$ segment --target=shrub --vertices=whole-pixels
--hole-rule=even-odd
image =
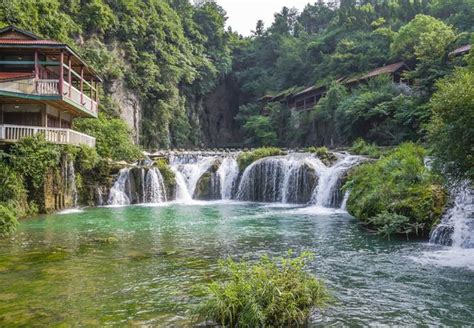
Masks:
[[[35,191],[39,190],[43,185],[46,174],[49,169],[57,167],[59,162],[60,154],[59,147],[48,143],[42,135],[36,135],[38,136],[24,138],[11,147],[11,162],[16,172],[18,172]]]
[[[351,148],[350,147],[350,152],[359,155],[365,155],[373,158],[377,158],[380,157],[381,153],[380,149],[374,144],[370,144],[365,141],[361,138],[358,138],[353,144]]]
[[[27,195],[26,190],[24,186],[22,177],[18,173],[14,171],[12,167],[4,162],[0,162],[0,203],[7,203],[16,208],[21,212],[25,213],[28,207],[27,204]]]
[[[388,155],[375,162],[362,165],[356,168],[351,174],[344,188],[351,190],[347,205],[348,212],[369,226],[376,229],[379,233],[388,236],[395,234],[426,236],[441,217],[446,203],[446,192],[440,184],[439,177],[433,175],[424,165],[425,152],[423,148],[412,143],[408,143],[400,146]]]
[[[210,320],[223,326],[237,327],[292,326],[303,325],[308,319],[313,307],[323,307],[329,300],[329,295],[323,283],[304,270],[307,261],[313,258],[311,253],[304,252],[298,257],[292,258],[291,250],[287,256],[278,260],[272,259],[267,256],[263,256],[258,263],[254,264],[243,262],[235,262],[231,259],[219,262],[220,268],[228,279],[227,281],[222,283],[214,282],[209,285],[208,289],[209,297],[197,310],[198,318],[202,320]]]
[[[252,163],[259,159],[267,157],[274,156],[284,155],[287,153],[276,147],[261,147],[247,152],[243,152],[238,155],[237,161],[239,165],[239,169],[242,171],[248,166]]]
[[[13,211],[9,208],[3,205],[0,205],[0,236],[5,236],[15,231],[18,225],[18,222]]]
[[[139,147],[133,144],[131,137],[131,133],[125,122],[120,119],[112,118],[108,118],[101,114],[99,114],[99,119],[76,119],[74,122],[74,127],[79,131],[90,135],[96,137],[96,150],[99,155],[104,158],[110,158],[114,160],[119,160],[134,161],[141,158],[142,155]]]
[[[315,154],[325,165],[329,166],[333,164],[333,163],[337,161],[337,157],[325,147],[317,147],[311,146],[313,147],[308,147],[303,150],[307,152]]]

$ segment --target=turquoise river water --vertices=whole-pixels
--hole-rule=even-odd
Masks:
[[[453,260],[458,254],[426,243],[401,240],[390,241],[371,235],[359,227],[355,219],[340,211],[249,203],[225,202],[195,202],[187,205],[172,203],[156,206],[106,207],[40,217],[22,222],[18,232],[9,240],[0,241],[0,326],[72,325],[77,326],[189,326],[191,309],[202,299],[202,286],[218,276],[216,266],[218,259],[228,257],[254,259],[262,254],[283,255],[288,249],[313,251],[317,256],[307,269],[325,281],[336,301],[328,308],[312,316],[310,326],[345,325],[431,325],[470,326],[474,321],[474,268],[468,259]]]

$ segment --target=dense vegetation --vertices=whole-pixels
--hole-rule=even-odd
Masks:
[[[351,190],[347,205],[348,211],[368,226],[374,229],[380,234],[388,237],[393,234],[400,234],[426,236],[440,219],[446,203],[446,193],[442,186],[441,181],[424,165],[425,149],[410,143],[401,145],[386,156],[375,162],[365,164],[355,169],[350,176],[345,188]]]
[[[198,143],[200,139],[199,113],[201,109],[203,96],[211,90],[223,75],[231,69],[230,39],[236,36],[224,30],[225,19],[223,9],[211,1],[200,1],[194,6],[187,0],[153,0],[149,1],[71,0],[66,1],[54,0],[16,0],[2,2],[0,9],[0,24],[13,24],[43,36],[77,45],[78,50],[97,70],[105,79],[105,92],[102,97],[102,111],[111,116],[118,116],[120,109],[107,95],[110,88],[118,81],[124,82],[140,99],[143,108],[142,141],[147,148],[175,145],[183,146]]]
[[[241,84],[244,102],[238,116],[249,143],[264,145],[348,145],[359,137],[381,145],[395,145],[404,141],[425,141],[427,124],[431,116],[431,109],[428,103],[431,95],[435,89],[435,81],[450,73],[456,65],[465,65],[462,59],[449,57],[448,52],[461,45],[470,43],[470,33],[473,29],[474,5],[471,1],[411,1],[341,0],[338,5],[321,1],[307,5],[301,13],[287,8],[276,14],[273,24],[266,29],[259,23],[252,37],[241,41],[234,54],[234,72]],[[267,94],[284,96],[312,85],[325,87],[329,90],[311,111],[291,113],[285,105],[278,102],[268,104],[257,99]],[[372,69],[403,60],[411,70],[403,78],[412,83],[411,87],[396,85],[386,76],[355,87],[335,82],[341,78],[355,78]]]
[[[228,279],[224,282],[214,282],[208,287],[209,299],[202,304],[197,311],[201,320],[210,320],[217,324],[228,327],[290,327],[304,325],[307,321],[311,312],[314,307],[323,307],[329,300],[329,295],[323,283],[306,272],[304,269],[308,261],[314,258],[308,253],[303,253],[298,257],[293,258],[290,251],[287,257],[280,259],[272,259],[266,256],[262,257],[259,262],[252,264],[248,262],[236,262],[230,259],[220,262],[220,268]]]

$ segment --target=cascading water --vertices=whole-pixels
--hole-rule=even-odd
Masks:
[[[144,197],[145,203],[159,203],[167,201],[166,197],[166,193],[163,178],[160,172],[157,168],[151,167],[146,174],[145,183],[143,184],[144,188]]]
[[[243,173],[239,186],[236,199],[250,201],[274,202],[295,203],[306,203],[317,181],[319,172],[324,165],[316,158],[312,155],[306,154],[293,154],[286,156],[280,156],[264,158],[252,163]]]
[[[114,184],[110,190],[108,202],[109,205],[126,205],[130,204],[129,190],[130,190],[129,186],[130,180],[129,181],[130,172],[130,168],[124,168],[119,171],[118,177]]]
[[[109,193],[108,204],[111,205],[126,205],[140,203],[160,203],[166,201],[166,191],[162,175],[158,169],[154,167],[134,167],[132,168],[125,168],[120,170],[117,178]]]
[[[470,187],[468,183],[465,183],[454,191],[454,206],[447,211],[440,223],[431,234],[430,243],[452,246],[456,248],[474,248],[474,190]]]
[[[343,202],[341,188],[345,175],[349,170],[363,161],[365,157],[343,154],[341,159],[332,166],[325,168],[320,177],[319,183],[312,196],[311,202],[317,206],[326,207],[339,207]]]
[[[235,158],[231,156],[227,156],[222,162],[217,172],[220,181],[221,195],[221,199],[228,200],[232,198],[233,192],[239,173],[239,167],[237,162]]]
[[[195,193],[196,185],[202,175],[207,171],[216,163],[217,157],[202,157],[198,155],[194,156],[178,156],[170,158],[170,164],[176,176],[177,188],[177,200],[190,200]],[[183,189],[183,181],[187,190],[187,194]]]

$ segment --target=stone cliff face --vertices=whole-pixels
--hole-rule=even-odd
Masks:
[[[239,146],[242,140],[242,137],[238,125],[233,118],[238,114],[239,104],[239,89],[237,84],[232,77],[225,77],[209,94],[204,97],[187,96],[188,117],[192,126],[195,131],[191,131],[197,146],[212,147]],[[113,101],[118,105],[120,117],[124,120],[132,131],[135,143],[147,144],[146,140],[140,140],[140,134],[143,121],[148,119],[143,113],[147,103],[142,103],[136,93],[132,90],[128,89],[124,81],[120,79],[104,83],[105,92],[112,97]],[[183,145],[172,145],[172,147],[178,147]]]
[[[203,132],[203,141],[206,146],[215,147],[231,146],[240,144],[242,140],[242,136],[236,123],[234,117],[238,114],[239,106],[239,88],[236,81],[229,75],[204,99],[204,110],[201,114],[201,129]]]
[[[116,80],[109,82],[104,85],[106,93],[110,95],[120,110],[119,114],[121,118],[125,121],[133,133],[133,139],[136,144],[138,144],[140,140],[139,139],[141,127],[142,113],[142,107],[139,99],[137,95],[132,91],[127,88],[123,80]]]

